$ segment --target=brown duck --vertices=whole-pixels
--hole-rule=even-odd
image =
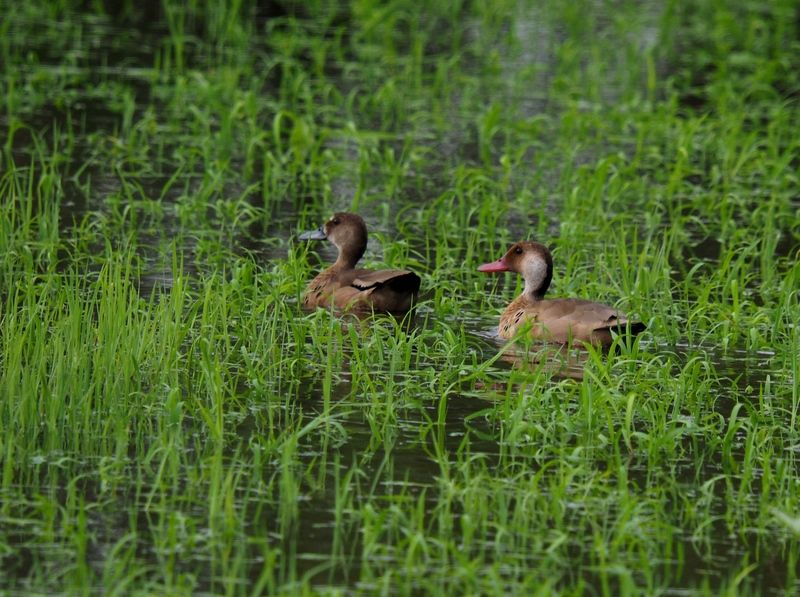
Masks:
[[[647,327],[642,323],[630,321],[624,314],[609,306],[585,300],[571,298],[543,299],[552,279],[553,265],[551,253],[545,246],[537,242],[523,241],[514,244],[500,260],[479,266],[478,270],[484,272],[496,272],[513,271],[523,276],[525,284],[522,294],[509,304],[501,317],[499,327],[499,336],[506,339],[513,338],[521,326],[530,324],[530,335],[534,338],[562,343],[577,341],[607,347],[613,342],[612,332],[638,334]]]
[[[355,269],[355,265],[364,254],[367,244],[367,229],[364,220],[356,214],[339,212],[335,214],[317,230],[303,233],[297,238],[301,240],[329,240],[339,249],[336,262],[316,276],[308,285],[303,300],[304,308],[333,307],[345,309],[371,309],[376,311],[395,312],[407,311],[415,300],[420,286],[420,279],[415,273],[405,270],[381,270]]]

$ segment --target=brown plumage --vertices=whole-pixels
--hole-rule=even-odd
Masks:
[[[412,272],[405,270],[381,270],[355,269],[355,265],[365,252],[367,243],[367,229],[364,220],[356,214],[339,212],[335,214],[317,230],[303,233],[298,238],[302,240],[329,240],[340,250],[336,262],[316,276],[308,285],[303,300],[303,305],[308,308],[333,306],[337,308],[348,309],[366,308],[377,311],[394,312],[408,311],[415,299],[420,286],[420,278]]]
[[[577,341],[607,347],[613,342],[612,332],[638,334],[647,327],[641,322],[632,322],[615,308],[586,300],[569,298],[543,299],[552,279],[553,264],[550,252],[544,245],[535,242],[523,241],[514,244],[500,260],[479,266],[478,270],[484,272],[512,271],[522,275],[525,281],[525,287],[521,295],[512,301],[501,316],[498,335],[506,339],[513,338],[522,326],[529,325],[531,337],[562,343]]]

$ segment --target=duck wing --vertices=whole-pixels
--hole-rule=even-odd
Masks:
[[[647,327],[639,322],[631,322],[627,316],[615,308],[603,304],[581,299],[552,299],[539,302],[536,310],[539,320],[550,321],[554,323],[567,322],[574,326],[594,330],[625,328],[627,325],[636,326],[639,332]]]
[[[349,285],[363,291],[388,285],[394,290],[398,292],[404,292],[415,293],[419,290],[420,284],[420,277],[414,273],[407,270],[355,270],[354,276]]]
[[[626,316],[620,314],[611,316],[603,323],[604,324],[594,328],[594,331],[610,330],[614,330],[619,332],[623,332],[629,329],[631,334],[638,334],[645,330],[647,326],[642,322],[629,320]]]

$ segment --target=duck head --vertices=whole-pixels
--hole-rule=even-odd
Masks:
[[[356,214],[343,212],[334,213],[318,230],[301,233],[297,238],[301,240],[327,240],[333,243],[340,252],[336,263],[349,267],[354,267],[357,262],[364,254],[367,244],[367,229],[364,220]]]
[[[543,244],[531,241],[522,241],[514,244],[499,260],[479,266],[478,271],[489,273],[511,271],[520,274],[526,282],[523,294],[529,296],[535,300],[539,300],[543,298],[552,280],[553,264],[551,253]]]

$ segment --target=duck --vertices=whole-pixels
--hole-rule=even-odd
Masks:
[[[303,299],[303,307],[310,309],[320,307],[342,309],[369,310],[395,313],[408,311],[416,300],[420,286],[420,276],[408,270],[382,270],[356,269],[356,265],[365,252],[367,244],[367,227],[362,217],[354,213],[336,212],[316,230],[301,233],[298,238],[305,241],[328,240],[338,248],[338,256],[335,262],[316,276],[307,286]]]
[[[499,336],[504,339],[513,339],[522,327],[530,325],[529,334],[532,338],[563,344],[582,343],[607,348],[613,343],[613,334],[630,333],[632,337],[642,332],[647,327],[643,323],[631,320],[617,309],[603,304],[576,298],[544,299],[553,277],[553,261],[551,252],[545,245],[530,240],[514,243],[499,260],[478,266],[478,271],[491,273],[511,271],[522,275],[525,285],[521,294],[509,304],[501,316],[498,331]]]

